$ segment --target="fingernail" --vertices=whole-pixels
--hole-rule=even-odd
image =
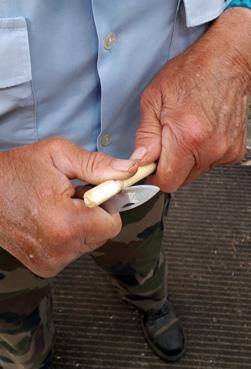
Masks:
[[[133,171],[136,165],[137,167],[137,162],[133,160],[125,160],[115,159],[114,161],[113,159],[112,165],[113,169],[120,171],[124,171],[129,172]]]
[[[147,151],[145,147],[140,147],[136,149],[132,154],[130,158],[130,159],[135,160],[139,160],[143,159],[144,155],[145,157],[146,151]]]

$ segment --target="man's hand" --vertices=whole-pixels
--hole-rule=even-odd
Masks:
[[[251,70],[251,11],[247,9],[236,8],[225,12],[197,42],[185,52],[168,62],[144,92],[141,101],[141,123],[136,135],[136,151],[131,158],[142,158],[141,165],[159,159],[156,175],[152,179],[153,183],[159,185],[163,191],[172,192],[176,190],[181,186],[192,181],[205,172],[217,165],[235,163],[242,159],[246,146],[247,122],[247,100],[250,92]]]
[[[121,222],[119,214],[111,215],[101,208],[89,209],[85,207],[83,200],[75,198],[75,190],[69,179],[78,178],[94,185],[111,178],[124,179],[133,174],[137,169],[137,162],[115,159],[100,153],[91,153],[62,138],[53,138],[10,151],[0,153],[0,245],[22,262],[32,271],[39,276],[48,277],[54,276],[66,265],[84,253],[91,251],[100,246],[108,239],[116,236],[121,228]]]

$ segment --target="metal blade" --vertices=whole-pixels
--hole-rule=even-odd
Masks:
[[[134,208],[141,205],[153,197],[157,193],[159,192],[160,188],[156,186],[150,185],[137,185],[139,186],[134,186],[126,188],[116,195],[102,204],[102,208],[106,209],[111,214],[119,212],[123,212]]]

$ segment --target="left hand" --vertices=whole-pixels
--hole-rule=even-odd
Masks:
[[[245,153],[247,130],[247,106],[251,83],[251,10],[235,8],[224,13],[199,40],[186,51],[167,63],[145,91],[141,100],[141,122],[136,135],[136,148],[138,153],[146,152],[141,161],[142,165],[159,159],[156,175],[152,177],[152,182],[160,187],[162,191],[173,192],[183,185],[192,181],[205,172],[218,165],[234,163],[240,161]],[[138,157],[136,152],[133,158]]]

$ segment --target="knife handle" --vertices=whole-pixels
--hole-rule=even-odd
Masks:
[[[139,167],[136,173],[131,177],[125,180],[123,180],[121,181],[122,189],[133,185],[141,180],[145,178],[151,174],[156,170],[157,166],[157,164],[156,163],[152,163],[147,165]]]
[[[156,163],[152,163],[138,168],[137,172],[131,177],[125,180],[109,180],[102,183],[87,191],[84,195],[84,202],[86,207],[93,208],[101,204],[109,199],[118,193],[123,189],[132,185],[138,182],[151,174],[156,170],[157,165]]]

